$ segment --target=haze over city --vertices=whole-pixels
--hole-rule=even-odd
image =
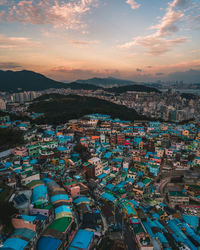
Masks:
[[[188,83],[197,81],[200,74],[200,50],[199,46],[200,10],[200,4],[199,0],[117,0],[75,0],[71,1],[55,0],[32,1],[20,0],[0,0],[0,70],[19,70],[26,69],[36,71],[56,80],[72,81],[78,79],[86,79],[92,77],[106,77],[110,76],[138,81],[173,80],[183,80]]]

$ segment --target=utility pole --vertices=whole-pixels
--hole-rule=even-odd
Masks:
[[[114,225],[116,225],[116,213],[115,202],[114,205]]]
[[[122,213],[122,226],[121,237],[123,240],[124,236],[124,215],[122,211],[121,215]]]

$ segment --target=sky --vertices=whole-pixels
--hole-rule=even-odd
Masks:
[[[200,0],[0,0],[0,70],[21,70],[25,69],[36,71],[56,80],[65,81],[73,81],[79,79],[86,79],[94,77],[113,77],[137,81],[182,80],[189,83],[200,81]]]

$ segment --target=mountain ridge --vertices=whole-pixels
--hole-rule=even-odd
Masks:
[[[7,71],[0,70],[0,91],[14,92],[25,91],[39,91],[51,88],[70,88],[74,90],[80,89],[85,90],[92,90],[94,91],[100,89],[110,92],[122,93],[128,91],[154,92],[158,92],[158,90],[154,88],[139,84],[132,81],[119,79],[110,77],[106,78],[97,78],[97,77],[86,80],[80,80],[73,82],[69,83],[65,83],[53,80],[39,73],[32,71],[27,70],[17,71],[13,71],[9,70]],[[103,83],[101,87],[98,83]],[[92,81],[96,81],[96,83]]]
[[[37,73],[33,71],[26,70],[18,71],[10,71],[12,70],[4,71],[0,70],[0,90],[3,91],[17,92],[21,89],[24,91],[35,91],[42,90],[50,88],[61,88],[65,87],[66,84],[53,80],[39,73]]]
[[[126,85],[137,84],[136,82],[129,80],[120,79],[111,77],[104,78],[92,77],[94,78],[90,78],[85,80],[79,79],[75,81],[78,83],[87,83],[100,86],[103,87],[111,87],[116,85],[119,86]]]
[[[34,120],[35,123],[42,124],[56,124],[56,125],[64,123],[71,119],[77,119],[86,115],[94,113],[108,114],[113,118],[119,118],[123,120],[128,120],[132,121],[137,120],[144,120],[148,118],[139,114],[134,110],[122,105],[117,104],[104,100],[98,98],[92,97],[73,95],[66,95],[68,96],[57,94],[46,94],[36,99],[29,107],[29,111],[32,112],[43,113],[45,117],[41,117]]]

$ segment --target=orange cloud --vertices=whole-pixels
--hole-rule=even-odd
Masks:
[[[55,67],[48,72],[47,71],[48,76],[49,76],[55,79],[64,80],[68,80],[73,81],[79,79],[87,79],[93,77],[108,77],[110,76],[115,77],[119,77],[121,76],[119,71],[116,69],[102,69],[98,70],[88,69],[84,69],[69,67],[61,66],[59,67]]]
[[[123,49],[128,49],[135,46],[136,45],[140,45],[148,49],[149,54],[153,56],[160,55],[161,55],[171,50],[175,45],[183,43],[187,41],[187,38],[183,37],[181,38],[171,39],[167,39],[153,35],[149,35],[149,36],[141,37],[137,37],[133,40],[134,41],[118,46]]]
[[[174,33],[179,31],[178,22],[184,17],[184,13],[185,11],[184,7],[186,7],[189,5],[189,1],[183,0],[174,0],[170,3],[169,4],[165,14],[161,20],[158,24],[151,27],[149,28],[152,29],[156,29],[156,32],[150,35],[146,36],[139,36],[135,38],[130,42],[128,42],[119,46],[119,48],[126,49],[132,48],[133,47],[137,45],[139,45],[147,49],[150,55],[156,56],[161,55],[169,51],[174,47],[179,44],[185,43],[188,39],[186,37],[182,37],[171,39],[165,37],[172,35]]]
[[[72,40],[70,43],[76,47],[80,48],[84,47],[88,47],[90,45],[94,45],[99,43],[99,41],[95,40]]]
[[[40,44],[39,42],[33,41],[30,38],[26,37],[8,37],[2,34],[0,34],[0,48],[3,49],[21,49],[35,47],[39,46]]]
[[[8,21],[18,21],[23,23],[40,24],[52,24],[55,26],[62,26],[68,29],[76,29],[83,28],[87,25],[82,21],[82,17],[85,13],[90,11],[91,7],[94,6],[97,0],[72,0],[68,1],[46,0],[19,0],[17,4],[13,4],[11,0],[10,2],[8,12],[2,14],[3,18]]]
[[[134,8],[134,10],[139,8],[140,7],[140,3],[139,5],[136,1],[132,0],[126,0],[126,3],[130,5],[133,10]]]

